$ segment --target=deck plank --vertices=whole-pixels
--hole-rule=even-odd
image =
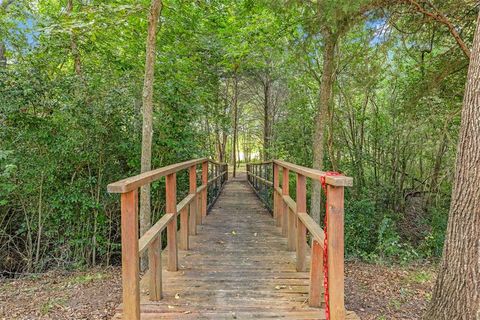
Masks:
[[[203,225],[198,226],[197,236],[190,236],[190,250],[178,252],[179,269],[176,273],[163,269],[163,300],[156,302],[148,301],[148,272],[141,280],[141,319],[158,319],[325,319],[324,309],[308,307],[309,272],[296,272],[295,252],[287,251],[287,239],[282,236],[281,229],[275,226],[271,215],[255,195],[244,179],[232,179],[226,185],[221,195],[206,218]],[[164,250],[162,265],[167,266],[168,253]],[[113,319],[121,319],[122,305]],[[354,313],[349,312],[346,319],[358,319]]]

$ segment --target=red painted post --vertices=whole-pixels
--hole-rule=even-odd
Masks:
[[[178,271],[178,260],[177,237],[177,220],[176,213],[177,215],[176,204],[176,173],[173,173],[166,176],[166,212],[174,214],[176,216],[167,224],[167,238],[168,256],[168,260],[167,271]]]
[[[122,253],[122,275],[124,315],[125,319],[140,320],[140,303],[139,268],[138,221],[138,190],[136,190],[121,194],[121,231]]]

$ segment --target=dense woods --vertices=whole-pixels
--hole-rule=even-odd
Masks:
[[[174,1],[48,1],[4,0],[0,2],[0,268],[3,275],[85,266],[119,264],[119,200],[106,192],[107,183],[157,167],[197,157],[206,157],[231,163],[230,171],[236,172],[239,163],[276,158],[319,169],[340,171],[354,178],[354,187],[347,191],[345,210],[346,256],[373,262],[406,263],[418,260],[438,261],[442,254],[454,178],[462,106],[478,11],[477,3],[469,0],[323,1]],[[152,210],[144,207],[143,231],[164,212],[163,183],[155,183],[142,191],[142,202]],[[309,211],[317,222],[322,217],[319,185],[308,185]],[[179,176],[179,192],[188,193],[188,177]],[[478,131],[478,115],[464,114],[475,122],[470,126]]]

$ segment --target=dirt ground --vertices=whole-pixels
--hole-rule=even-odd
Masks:
[[[121,298],[120,268],[108,268],[106,269],[95,269],[83,272],[51,272],[39,275],[31,275],[16,279],[0,279],[0,319],[5,320],[56,319],[109,319],[113,316],[115,309]],[[392,266],[374,265],[361,262],[347,262],[346,269],[346,299],[347,309],[355,311],[363,320],[419,319],[425,309],[430,298],[434,279],[434,272],[432,266]]]
[[[95,269],[83,272],[50,272],[39,275],[31,275],[18,279],[6,279],[0,280],[0,319],[4,320],[17,319],[27,320],[34,319],[50,319],[54,320],[73,319],[109,319],[113,316],[115,308],[121,299],[121,280],[119,268],[108,268],[106,269]]]

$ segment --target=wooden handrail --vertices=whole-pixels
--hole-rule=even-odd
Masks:
[[[189,250],[189,235],[196,235],[196,225],[202,223],[202,219],[207,213],[207,196],[208,186],[219,181],[222,188],[228,177],[228,165],[204,158],[200,158],[174,164],[147,172],[112,183],[107,186],[107,190],[111,193],[121,193],[121,227],[122,249],[122,279],[124,319],[140,320],[140,312],[139,255],[148,250],[149,264],[149,284],[150,300],[154,301],[162,299],[161,235],[163,230],[167,228],[168,264],[166,268],[170,271],[178,271],[177,216],[180,215],[180,249]],[[138,240],[138,188],[166,176],[165,183],[166,213]],[[189,194],[177,204],[177,190],[176,173],[184,169],[189,169]],[[197,188],[197,164],[202,164],[202,185]],[[208,163],[213,164],[216,176],[208,181]]]
[[[164,176],[171,174],[198,164],[203,163],[208,160],[205,158],[196,159],[187,161],[180,163],[174,164],[157,169],[153,170],[131,177],[116,182],[110,183],[107,187],[107,191],[110,193],[125,193],[136,189],[144,185],[152,182]]]
[[[307,213],[306,198],[306,178],[325,182],[327,191],[328,223],[327,230],[330,231],[328,243],[328,279],[331,320],[345,320],[344,292],[344,187],[353,185],[353,178],[341,175],[330,175],[326,172],[294,164],[280,160],[273,160],[267,162],[252,164],[247,164],[247,176],[254,181],[250,184],[255,189],[259,182],[273,187],[273,201],[274,205],[273,214],[276,225],[281,228],[283,235],[287,237],[288,250],[296,250],[296,271],[306,271],[306,232],[310,233],[312,239],[310,277],[309,305],[313,307],[320,307],[322,303],[323,267],[323,256],[326,233]],[[273,163],[273,182],[255,174],[260,167]],[[296,173],[296,190],[297,200],[291,199],[289,192],[289,181],[290,173]],[[280,184],[280,170],[283,177]]]
[[[353,178],[345,176],[330,176],[325,172],[318,170],[298,165],[280,160],[273,160],[273,162],[281,167],[285,168],[291,171],[316,180],[321,181],[322,177],[324,177],[327,184],[334,186],[342,186],[349,187],[353,186]]]

